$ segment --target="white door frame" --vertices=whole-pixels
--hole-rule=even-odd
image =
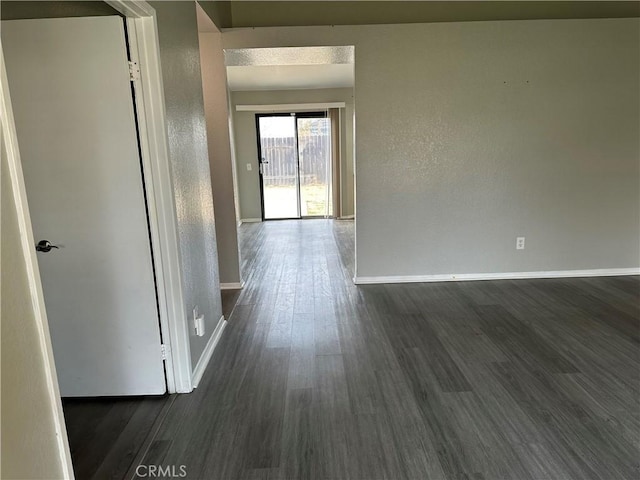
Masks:
[[[165,371],[168,393],[187,393],[193,391],[188,322],[183,300],[181,264],[171,168],[169,156],[164,96],[156,16],[155,10],[146,1],[128,0],[105,1],[125,17],[131,59],[139,65],[140,74],[134,82],[136,111],[140,137],[140,146],[148,211],[151,242],[154,262],[159,309],[160,328],[166,353]],[[9,159],[10,169],[15,172],[15,192],[24,192],[24,183],[16,136],[7,136],[7,148],[13,153]],[[3,73],[1,95],[4,132],[16,132],[11,113],[11,106],[7,80]],[[32,269],[37,279],[37,286],[32,285],[32,293],[37,295],[42,311],[39,321],[48,333],[47,320],[41,291],[39,270],[34,255],[26,257],[27,267]],[[21,198],[21,221],[25,221],[29,228],[23,233],[33,251],[33,236],[26,198]]]
[[[168,140],[157,27],[155,10],[145,1],[107,0],[107,3],[126,17],[130,54],[140,68],[140,76],[134,83],[141,149],[159,305],[160,326],[167,354],[165,368],[168,393],[187,393],[193,391],[188,326],[182,291],[181,266],[171,170],[168,152]],[[74,475],[61,401],[40,276],[34,246],[34,239],[25,186],[1,42],[0,43],[0,126],[8,154],[9,173],[17,212],[25,265],[27,271],[33,310],[45,362],[46,380],[59,455],[64,477],[72,479]]]
[[[168,145],[164,96],[156,16],[155,10],[146,1],[106,0],[107,3],[126,17],[130,55],[132,60],[137,63],[140,70],[139,78],[134,81],[135,97],[150,228],[158,297],[161,332],[167,353],[165,368],[169,393],[187,393],[193,391],[188,322],[183,299],[180,256],[174,195]]]

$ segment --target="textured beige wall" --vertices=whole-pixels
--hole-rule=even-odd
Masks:
[[[167,118],[170,158],[172,169],[178,224],[180,250],[182,265],[183,294],[189,326],[192,366],[196,365],[208,341],[222,314],[219,284],[214,213],[201,73],[196,8],[196,2],[159,2],[150,2],[156,10]],[[202,337],[196,336],[191,320],[193,316],[192,310],[196,304],[205,316],[207,334]]]
[[[639,101],[640,24],[638,19],[604,19],[600,20],[549,20],[340,27],[268,28],[227,30],[223,35],[224,48],[332,45],[355,45],[357,236],[357,276],[405,276],[625,268],[639,267]],[[526,250],[515,250],[515,236],[526,236]]]
[[[241,279],[236,214],[234,198],[234,188],[228,115],[228,99],[226,87],[226,70],[222,48],[221,33],[199,33],[199,39],[204,101],[207,127],[208,147],[215,216],[220,283],[239,283]]]
[[[242,91],[232,92],[231,99],[234,123],[239,201],[242,219],[261,218],[260,187],[255,119],[255,112],[235,111],[236,105],[258,105],[300,103],[345,102],[347,108],[341,109],[342,138],[341,153],[342,194],[343,216],[354,215],[354,173],[353,150],[353,126],[354,92],[352,88],[293,90],[279,91]],[[250,171],[246,170],[249,162],[254,168]]]
[[[40,479],[63,478],[64,472],[61,461],[52,404],[60,404],[60,398],[53,398],[47,388],[47,375],[43,342],[36,320],[21,241],[16,206],[8,170],[7,155],[4,140],[0,131],[1,155],[1,235],[0,268],[1,302],[0,313],[1,387],[2,397],[0,414],[1,436],[1,478],[6,479]]]

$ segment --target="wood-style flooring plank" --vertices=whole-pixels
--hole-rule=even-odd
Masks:
[[[240,227],[244,289],[238,293],[226,328],[199,386],[193,393],[176,397],[140,461],[145,464],[185,465],[188,479],[333,480],[337,479],[524,480],[629,480],[638,478],[640,438],[640,279],[636,277],[496,281],[354,286],[354,222],[323,220],[247,223]],[[92,408],[67,402],[69,435],[113,449],[100,468],[101,476],[113,466],[114,479],[132,454],[139,437],[133,424],[148,425],[148,418],[132,404],[118,412],[110,404]],[[78,442],[72,452],[81,472],[92,478],[96,456]]]

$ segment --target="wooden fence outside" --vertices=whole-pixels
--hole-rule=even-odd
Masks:
[[[263,168],[264,187],[277,186],[292,186],[296,184],[297,162],[295,144],[295,137],[262,137],[261,142],[262,157],[268,162]],[[300,177],[301,185],[320,185],[329,184],[331,180],[330,143],[328,135],[312,135],[299,138],[300,156]]]

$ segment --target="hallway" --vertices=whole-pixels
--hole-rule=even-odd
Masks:
[[[189,479],[391,478],[428,479],[629,479],[637,476],[638,410],[638,277],[414,284],[358,287],[353,285],[353,223],[326,220],[247,223],[240,229],[246,284],[199,388],[192,395],[178,395],[142,464],[185,466]]]

